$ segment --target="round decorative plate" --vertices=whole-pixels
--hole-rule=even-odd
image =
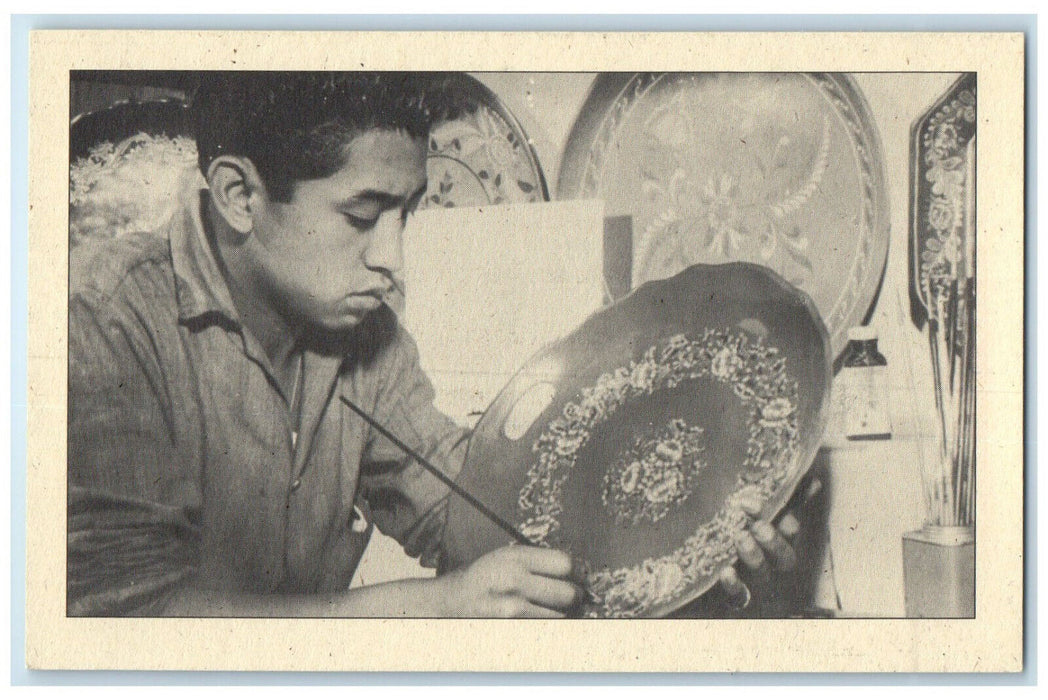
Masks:
[[[557,188],[558,198],[600,198],[606,201],[606,215],[632,215],[633,285],[670,276],[691,264],[745,261],[768,266],[811,296],[829,328],[834,355],[845,347],[847,328],[862,322],[877,294],[887,257],[889,219],[880,142],[869,108],[854,82],[843,74],[767,73],[691,73],[687,74],[605,74],[598,78],[567,141]]]
[[[751,492],[763,499],[765,518],[780,511],[813,459],[823,433],[831,360],[826,330],[811,299],[765,267],[747,263],[691,266],[670,279],[648,282],[530,360],[497,397],[476,426],[458,483],[537,544],[566,550],[586,563],[588,588],[594,599],[582,612],[593,617],[662,616],[697,598],[714,584],[718,570],[736,559],[734,537],[748,522],[738,499]],[[446,534],[447,568],[467,563],[509,542],[507,535],[462,500],[452,496]]]

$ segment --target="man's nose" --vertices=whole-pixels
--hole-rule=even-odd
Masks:
[[[390,210],[381,215],[371,232],[367,247],[364,253],[364,263],[370,269],[383,271],[391,275],[400,272],[403,265],[403,235],[404,223],[398,210]]]

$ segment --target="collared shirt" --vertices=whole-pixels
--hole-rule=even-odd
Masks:
[[[188,580],[203,588],[250,592],[328,592],[347,588],[371,530],[359,527],[361,507],[380,529],[432,564],[442,530],[446,487],[368,426],[342,399],[352,401],[453,477],[463,459],[466,433],[433,407],[434,390],[420,369],[415,345],[387,306],[371,314],[352,332],[339,337],[312,337],[304,352],[301,412],[296,441],[289,408],[261,345],[241,323],[201,223],[201,191],[193,184],[181,209],[161,233],[132,235],[76,251],[70,288],[68,465],[69,501],[68,612],[81,615],[162,613],[167,598]]]

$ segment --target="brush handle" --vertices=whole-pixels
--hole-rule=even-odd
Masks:
[[[512,525],[456,483],[441,470],[433,465],[384,427],[375,419],[349,399],[343,396],[342,401],[378,432],[385,437],[408,456],[446,485],[452,491],[512,537],[519,544],[531,546],[535,544],[521,533]]]

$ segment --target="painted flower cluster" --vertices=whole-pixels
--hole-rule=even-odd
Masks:
[[[772,150],[738,171],[725,171],[717,173],[693,172],[685,161],[660,176],[646,169],[642,173],[642,194],[656,206],[656,213],[640,234],[637,255],[638,278],[655,279],[667,270],[679,269],[697,261],[745,259],[772,265],[800,287],[809,280],[813,269],[808,253],[811,237],[794,223],[795,215],[805,209],[818,193],[830,165],[831,131],[829,118],[822,119],[821,138],[810,169],[799,182],[786,156],[799,148],[784,132]],[[701,119],[696,119],[694,110],[680,96],[659,107],[646,122],[646,135],[664,147],[678,151],[690,144],[705,144]]]
[[[698,475],[706,465],[699,457],[704,448],[699,441],[704,431],[701,427],[688,425],[683,419],[675,418],[659,430],[636,436],[629,447],[623,452],[604,476],[602,502],[619,523],[657,522],[665,517],[673,506],[684,501],[693,491]]]

